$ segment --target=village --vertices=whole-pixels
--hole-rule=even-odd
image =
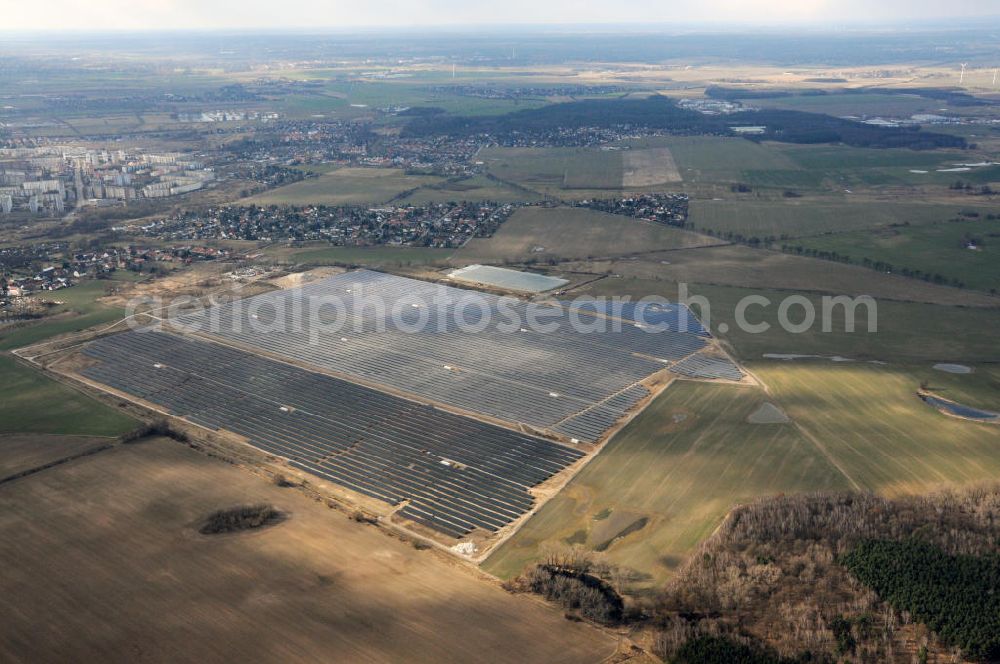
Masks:
[[[448,248],[460,247],[472,237],[490,236],[517,208],[517,204],[473,203],[463,203],[367,207],[349,206],[260,206],[228,205],[197,211],[188,211],[171,218],[146,223],[115,227],[112,231],[130,234],[139,234],[165,241],[220,239],[233,239],[263,242],[299,242],[324,241],[336,246],[397,245]]]

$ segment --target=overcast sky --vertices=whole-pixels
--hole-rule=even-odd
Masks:
[[[4,8],[0,30],[217,29],[347,28],[365,26],[386,26],[401,27],[516,24],[657,23],[678,25],[694,23],[728,24],[831,23],[908,23],[941,17],[964,18],[1000,15],[998,0],[761,0],[317,0],[97,0],[89,3],[78,0],[0,0]]]

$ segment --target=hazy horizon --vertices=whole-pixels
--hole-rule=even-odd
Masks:
[[[81,10],[72,0],[48,0],[42,12],[15,7],[9,10],[0,32],[72,32],[200,30],[217,31],[279,31],[418,30],[451,29],[500,30],[508,28],[612,28],[626,30],[776,28],[792,26],[834,29],[856,27],[885,28],[954,25],[975,21],[1000,19],[996,5],[988,0],[962,0],[949,4],[944,12],[939,2],[892,0],[876,4],[855,0],[806,0],[799,2],[767,0],[710,0],[694,6],[641,0],[627,0],[617,3],[557,0],[542,3],[514,0],[501,5],[441,0],[406,2],[399,0],[376,0],[362,6],[356,3],[326,3],[315,0],[289,0],[279,5],[258,0],[237,4],[229,2],[202,3],[195,0],[126,1],[110,0]]]

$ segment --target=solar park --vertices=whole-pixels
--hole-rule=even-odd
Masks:
[[[528,320],[528,302],[360,269],[331,277],[298,288],[268,293],[183,317],[181,322],[222,341],[377,384],[458,409],[541,430],[560,430],[594,409],[613,410],[620,416],[626,411],[614,404],[634,404],[636,400],[624,397],[641,393],[640,382],[705,348],[708,343],[703,330],[673,330],[651,333],[633,321],[607,318],[598,314],[552,302],[538,319],[554,329],[503,326],[512,319]],[[317,310],[316,302],[339,303],[339,311]],[[579,439],[593,443],[609,427]],[[391,312],[397,312],[398,324],[389,320]],[[462,317],[470,327],[457,324]],[[330,325],[329,333],[318,329]]]
[[[97,339],[82,350],[90,362],[81,375],[207,428],[235,433],[262,451],[287,460],[290,466],[361,494],[399,507],[398,515],[455,539],[475,532],[494,533],[534,508],[533,489],[584,456],[574,443],[598,441],[649,396],[649,378],[667,369],[683,376],[739,380],[743,373],[727,358],[710,355],[710,335],[677,305],[656,306],[651,316],[638,316],[634,308],[611,312],[594,303],[570,306],[555,301],[541,305],[551,329],[503,326],[513,319],[528,320],[528,302],[360,269],[179,317],[189,334],[145,329]],[[670,329],[653,334],[638,320],[668,323]]]
[[[331,377],[202,340],[154,331],[133,331],[94,341],[83,353],[101,363],[81,371],[85,376],[169,410],[173,414],[212,429],[224,429],[246,437],[254,447],[288,459],[292,466],[358,492],[394,505],[409,499],[400,515],[456,538],[478,528],[494,532],[529,509],[534,500],[527,490],[583,456],[574,449],[427,406]]]

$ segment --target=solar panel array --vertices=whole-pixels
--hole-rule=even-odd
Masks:
[[[101,362],[81,370],[85,376],[152,403],[203,426],[235,432],[263,451],[288,459],[293,466],[363,494],[395,505],[409,501],[398,514],[457,538],[477,528],[495,531],[532,508],[533,498],[527,490],[577,460],[582,454],[568,447],[444,411],[321,374],[206,341],[153,331],[133,331],[99,339],[86,346],[84,354]]]
[[[624,412],[628,411],[649,394],[646,388],[638,384],[630,387],[587,409],[576,415],[561,422],[554,426],[553,430],[578,440],[590,440],[597,439],[615,424]]]
[[[740,368],[728,358],[701,354],[694,354],[671,367],[671,371],[680,375],[697,378],[723,379],[738,381],[745,377]]]
[[[711,336],[696,316],[684,305],[675,303],[653,302],[597,300],[575,300],[562,302],[565,306],[592,313],[615,317],[645,325],[665,326],[671,330],[690,333],[705,337]]]
[[[298,288],[273,292],[182,317],[181,321],[222,339],[416,395],[429,400],[508,421],[525,423],[540,429],[550,429],[603,403],[602,412],[627,406],[629,400],[608,400],[650,375],[706,346],[702,335],[687,331],[649,332],[627,322],[614,324],[587,311],[572,311],[558,304],[543,305],[363,270],[330,277]],[[556,325],[558,329],[547,332],[529,324],[529,306],[543,311],[535,320],[544,325]],[[580,440],[595,441],[595,433],[586,434],[577,428]]]

